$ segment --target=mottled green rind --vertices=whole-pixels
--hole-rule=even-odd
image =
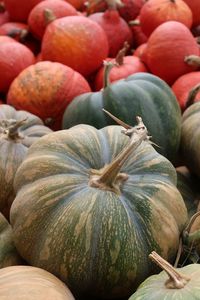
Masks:
[[[78,125],[73,128],[53,133],[41,138],[29,148],[27,157],[18,169],[15,179],[15,186],[17,194],[11,209],[11,223],[13,227],[16,246],[21,255],[29,264],[43,268],[51,272],[63,280],[76,295],[94,299],[107,299],[129,297],[136,287],[150,274],[156,271],[147,257],[153,249],[159,253],[165,258],[170,260],[174,259],[179,243],[179,235],[187,219],[186,207],[181,196],[176,187],[176,171],[170,162],[155,151],[153,147],[145,142],[130,156],[121,171],[128,174],[128,179],[121,188],[121,196],[109,191],[93,188],[88,185],[91,168],[99,170],[112,160],[129,142],[129,138],[121,133],[121,126],[110,126],[98,130],[88,125]]]
[[[137,291],[128,300],[196,300],[200,299],[200,264],[192,264],[176,270],[181,273],[192,279],[181,289],[167,289],[164,284],[169,277],[168,276],[164,270],[159,275],[153,275],[145,280],[139,287]]]
[[[199,156],[200,150],[200,122],[199,124],[200,116],[200,102],[198,102],[193,104],[188,108],[187,108],[183,114],[182,120],[181,135],[181,143],[180,147],[181,151],[181,154],[187,167],[199,177],[200,177],[200,154]]]
[[[19,255],[15,247],[13,239],[12,229],[10,225],[3,215],[0,212],[0,268],[4,268],[9,266],[22,264],[22,260]]]
[[[136,116],[140,115],[148,129],[153,141],[160,146],[155,149],[174,163],[180,142],[181,126],[181,113],[179,105],[173,92],[169,86],[162,80],[158,77],[147,73],[137,73],[117,82],[113,83],[102,91],[93,93],[84,94],[75,98],[66,109],[63,118],[63,128],[69,128],[80,123],[92,125],[98,129],[111,124],[116,124],[111,118],[106,116],[102,111],[102,108],[104,108],[125,122],[131,125],[135,125],[136,121]]]

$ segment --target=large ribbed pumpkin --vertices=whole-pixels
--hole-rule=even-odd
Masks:
[[[19,255],[14,245],[12,230],[11,226],[3,215],[0,212],[0,268],[4,268],[13,265],[17,265],[22,264],[22,260]]]
[[[26,159],[18,169],[15,179],[15,187],[17,194],[11,209],[11,223],[13,228],[15,244],[19,252],[26,261],[32,265],[46,269],[62,279],[69,287],[77,298],[82,297],[86,299],[109,299],[127,297],[145,277],[155,271],[148,259],[149,252],[155,249],[166,258],[173,260],[176,253],[179,241],[179,234],[182,229],[187,218],[186,209],[182,198],[176,187],[176,171],[168,160],[156,152],[150,144],[144,141],[140,145],[135,132],[144,131],[144,125],[133,128],[134,135],[131,143],[130,138],[121,133],[122,126],[109,126],[99,130],[91,126],[82,124],[67,130],[58,131],[41,138],[30,148]]]
[[[17,111],[12,107],[3,103],[0,107],[0,173],[0,210],[7,218],[9,214],[9,209],[12,202],[15,196],[13,185],[14,177],[16,173],[17,169],[25,157],[28,149],[30,145],[42,136],[51,132],[51,131],[48,127],[44,126],[43,122],[36,116],[25,111]]]
[[[0,299],[5,300],[68,300],[75,300],[69,289],[57,278],[55,276],[44,270],[30,266],[9,266],[11,267],[4,268],[0,270]]]
[[[181,151],[184,161],[189,169],[197,175],[200,176],[200,155],[199,157],[200,149],[200,128],[199,124],[200,116],[200,102],[198,102],[193,104],[185,110],[182,120],[181,142]]]
[[[63,118],[63,128],[68,128],[74,125],[83,123],[91,125],[97,128],[101,128],[107,125],[114,124],[114,122],[110,117],[106,117],[102,110],[104,108],[128,124],[135,125],[135,116],[140,115],[144,121],[154,142],[158,144],[157,151],[171,160],[174,160],[179,146],[181,126],[181,114],[179,106],[175,96],[167,84],[158,77],[147,73],[137,73],[117,82],[110,84],[102,91],[94,93],[86,93],[75,98],[66,109]]]

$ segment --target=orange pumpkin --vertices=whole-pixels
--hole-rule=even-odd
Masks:
[[[198,0],[184,0],[184,1],[190,8],[192,12],[193,16],[193,26],[196,26],[200,24],[200,1]]]

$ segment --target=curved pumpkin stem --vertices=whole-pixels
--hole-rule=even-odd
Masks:
[[[130,47],[127,41],[125,41],[122,49],[118,50],[120,51],[118,52],[116,57],[115,60],[118,66],[119,66],[123,65],[124,61],[124,56],[125,56],[128,49]]]
[[[2,120],[0,123],[0,127],[2,132],[3,131],[6,135],[7,133],[8,138],[13,139],[13,140],[19,138],[20,138],[19,132],[19,128],[27,121],[27,118],[19,121],[18,121],[10,119],[11,120]]]
[[[119,187],[119,183],[128,179],[128,175],[124,173],[119,173],[122,167],[128,158],[131,152],[135,150],[144,140],[149,140],[149,137],[147,133],[147,129],[144,124],[141,117],[136,117],[137,125],[133,127],[129,127],[129,125],[125,124],[125,129],[121,132],[130,137],[130,142],[126,148],[122,150],[114,160],[108,165],[101,170],[97,171],[92,169],[91,173],[95,174],[93,175],[90,181],[90,186],[106,190],[110,190],[119,194],[120,192]]]
[[[200,84],[196,84],[198,85],[194,86],[193,90],[192,88],[191,91],[190,91],[186,102],[186,106],[185,106],[186,108],[193,104],[195,100],[195,98],[197,94],[200,90]]]
[[[103,61],[104,69],[103,84],[103,89],[104,89],[110,85],[110,82],[109,77],[111,69],[115,66],[117,66],[117,63],[112,61]]]
[[[159,255],[154,251],[149,255],[149,258],[153,261],[159,266],[168,274],[169,278],[165,283],[166,288],[173,289],[179,289],[184,288],[184,287],[191,279],[183,274],[179,273],[175,268]]]

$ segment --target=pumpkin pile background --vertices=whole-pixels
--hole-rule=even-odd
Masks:
[[[20,0],[0,0],[0,299],[40,300],[95,299],[102,300],[111,299],[116,300],[141,299],[148,299],[157,281],[161,285],[162,280],[152,276],[152,288],[150,276],[159,273],[160,269],[149,258],[150,252],[155,251],[172,265],[192,271],[199,268],[200,258],[200,207],[199,203],[200,187],[200,15],[200,0],[194,0]],[[166,263],[158,257],[157,264],[165,269]],[[159,291],[160,300],[165,297],[165,288]],[[200,284],[194,281],[195,288]]]

